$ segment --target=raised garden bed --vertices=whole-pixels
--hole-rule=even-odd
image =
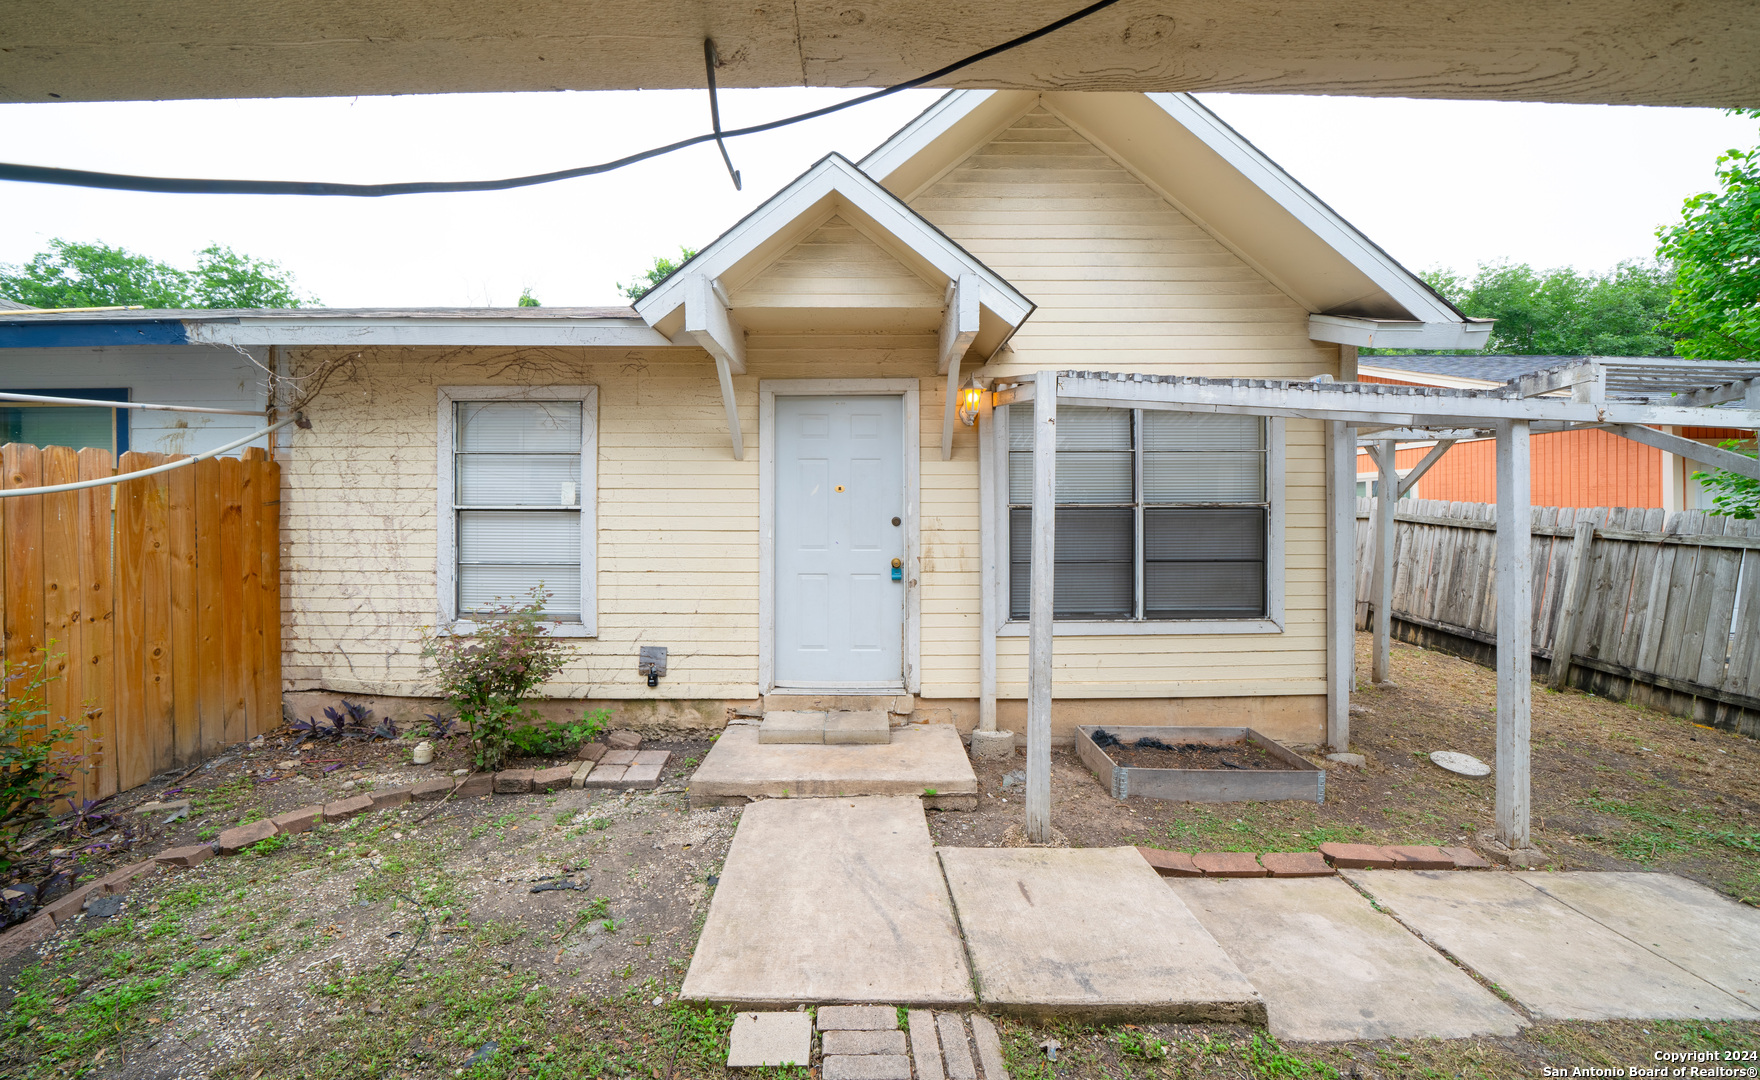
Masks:
[[[1168,801],[1217,802],[1296,800],[1324,803],[1325,772],[1302,757],[1249,728],[1077,726],[1076,746],[1079,757],[1117,799],[1146,798]]]

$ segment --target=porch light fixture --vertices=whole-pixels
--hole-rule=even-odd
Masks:
[[[957,417],[964,426],[974,426],[978,416],[978,412],[986,391],[978,387],[968,387],[959,391],[959,396],[956,412]]]

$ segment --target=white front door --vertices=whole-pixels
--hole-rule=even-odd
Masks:
[[[903,399],[897,396],[777,397],[775,405],[776,684],[789,687],[896,687],[903,684],[902,654],[906,585],[893,566],[902,566],[906,553],[904,520]]]

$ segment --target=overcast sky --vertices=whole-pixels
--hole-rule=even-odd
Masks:
[[[736,193],[713,146],[700,147],[611,174],[511,192],[367,199],[129,194],[0,182],[0,263],[21,263],[55,237],[120,245],[184,267],[213,241],[285,265],[304,291],[333,306],[511,305],[526,287],[547,306],[620,303],[616,287],[660,254],[704,244],[818,158],[833,150],[858,159],[936,97],[922,90],[730,145],[745,188]],[[1755,123],[1712,110],[1204,94],[1206,104],[1413,270],[1502,260],[1603,271],[1622,259],[1650,256],[1657,226],[1677,219],[1683,197],[1711,186],[1716,154],[1755,142]],[[706,130],[706,96],[698,91],[650,91],[335,99],[0,105],[0,158],[15,162],[162,175],[374,182],[520,175],[595,162]],[[788,115],[853,95],[841,91],[774,89],[724,92],[721,111],[727,127]]]

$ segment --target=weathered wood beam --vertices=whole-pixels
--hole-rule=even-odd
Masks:
[[[1375,509],[1371,595],[1373,608],[1371,680],[1378,686],[1390,682],[1390,652],[1395,539],[1396,529],[1394,518],[1398,500],[1398,481],[1396,467],[1397,444],[1391,441],[1382,441],[1376,451],[1378,470],[1378,489],[1374,503]]]
[[[946,384],[941,447],[943,460],[951,460],[953,431],[956,420],[961,360],[978,333],[981,280],[975,275],[962,275],[950,284],[946,312],[940,334],[938,371],[946,373]]]
[[[1509,420],[1499,423],[1496,452],[1496,657],[1497,661],[1495,799],[1496,838],[1513,851],[1530,848],[1530,759],[1532,610],[1530,437],[1526,421]]]
[[[1590,558],[1597,524],[1592,518],[1577,522],[1570,551],[1563,594],[1564,600],[1554,638],[1548,683],[1554,690],[1567,686],[1580,619],[1588,598]]]
[[[715,362],[718,380],[723,401],[733,456],[735,460],[744,460],[743,438],[738,411],[737,399],[732,381],[732,372],[730,362],[722,357],[716,357]]]
[[[1591,402],[1603,400],[1605,388],[1605,372],[1600,366],[1591,362],[1580,362],[1523,374],[1507,382],[1502,389],[1516,392],[1523,398],[1535,397],[1568,389],[1573,391],[1572,400]]]
[[[1760,479],[1760,460],[1640,425],[1624,424],[1612,424],[1608,429],[1621,436],[1703,464],[1713,468],[1722,469],[1755,479]],[[1708,417],[1700,423],[1710,424],[1712,419]]]
[[[1055,530],[1057,379],[1038,379],[1034,386],[1031,571],[1028,662],[1029,666],[1026,787],[1025,796],[1025,835],[1028,843],[1047,843],[1050,838],[1050,725],[1053,694],[1053,650]]]
[[[1357,441],[1352,426],[1338,421],[1326,424],[1327,486],[1327,693],[1326,744],[1334,753],[1349,750],[1350,726],[1350,701],[1354,685],[1356,569],[1355,506]]]
[[[1271,386],[1236,385],[1229,382],[1170,382],[1075,375],[1059,376],[1059,395],[1067,403],[1199,411],[1198,407],[1228,411],[1416,427],[1458,426],[1464,428],[1490,426],[1489,421],[1516,419],[1531,422],[1719,426],[1749,429],[1760,428],[1760,414],[1748,409],[1712,411],[1696,407],[1622,402],[1580,402],[1564,398],[1484,396],[1421,388],[1416,392],[1369,392],[1369,384],[1327,384],[1300,382]]]
[[[1405,477],[1400,479],[1398,487],[1399,494],[1403,496],[1412,489],[1427,471],[1439,461],[1456,440],[1445,439],[1439,441],[1408,473]]]
[[[684,284],[685,316],[683,328],[673,339],[676,344],[697,344],[718,360],[725,360],[733,374],[746,374],[744,331],[718,295],[708,275],[692,274]]]

